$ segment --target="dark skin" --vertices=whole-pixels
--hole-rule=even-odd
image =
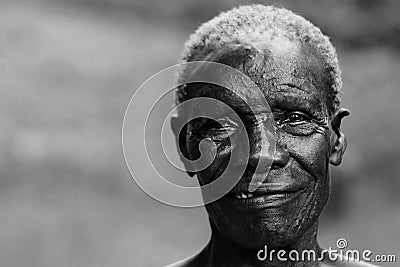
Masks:
[[[339,266],[340,262],[330,262],[329,260],[304,262],[280,261],[275,257],[264,261],[257,260],[257,251],[267,245],[269,249],[291,251],[313,250],[318,254],[321,250],[317,242],[318,219],[329,197],[329,164],[340,165],[346,146],[346,140],[340,129],[341,119],[349,114],[344,108],[332,112],[329,107],[329,81],[321,56],[313,49],[307,45],[281,38],[277,38],[250,45],[237,45],[211,60],[232,66],[249,76],[260,88],[270,107],[276,126],[276,152],[272,157],[272,166],[270,171],[266,168],[257,169],[257,175],[264,177],[263,184],[254,192],[254,196],[249,195],[248,187],[258,162],[267,162],[268,153],[262,153],[262,142],[266,142],[265,125],[268,111],[261,105],[257,105],[259,95],[251,85],[246,86],[245,91],[235,77],[224,77],[231,85],[231,91],[209,86],[189,92],[190,97],[206,96],[222,101],[233,109],[244,123],[249,138],[250,152],[245,173],[234,189],[219,200],[206,205],[212,232],[211,239],[207,246],[198,254],[174,266]],[[196,158],[198,144],[201,139],[209,138],[217,144],[217,154],[212,164],[204,170],[196,173],[200,184],[207,184],[220,174],[226,166],[232,149],[241,149],[228,141],[240,130],[235,122],[223,106],[216,105],[210,108],[221,115],[217,124],[206,121],[190,122],[185,130],[186,138],[180,138],[179,147],[185,156]],[[187,109],[172,120],[172,127],[178,138],[177,121],[184,120],[184,114],[191,111]],[[245,103],[252,103],[255,112],[251,112]],[[248,195],[246,200],[237,196],[243,193]],[[235,159],[240,166],[241,159]],[[370,266],[368,265],[347,265],[351,266]]]

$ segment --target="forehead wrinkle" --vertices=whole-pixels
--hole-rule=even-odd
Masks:
[[[319,83],[318,77],[315,77],[315,74],[309,71],[304,72],[295,64],[287,64],[290,66],[282,66],[268,60],[262,66],[256,67],[252,67],[246,70],[245,69],[245,74],[249,76],[259,87],[272,86],[276,86],[281,84],[296,85],[299,87],[303,87],[305,85],[311,87],[318,88],[317,84]],[[301,77],[298,76],[301,75]]]
[[[313,83],[306,79],[290,78],[282,78],[280,79],[275,79],[274,81],[268,82],[262,86],[263,92],[264,94],[270,92],[274,91],[275,92],[288,91],[280,88],[284,87],[289,87],[289,88],[298,90],[311,95],[315,94],[322,95],[321,91],[317,89]]]
[[[257,87],[250,86],[240,87],[234,87],[238,90],[228,90],[225,88],[217,86],[207,86],[197,92],[196,96],[203,97],[211,97],[216,99],[231,107],[234,111],[241,114],[252,113],[261,113],[266,112],[270,109],[264,105],[262,100],[260,101],[259,97],[264,97],[263,92]],[[210,107],[210,109],[217,108],[218,104],[217,106]],[[267,103],[267,100],[264,101]]]
[[[263,47],[263,53],[257,53],[251,57],[241,58],[230,62],[232,66],[248,76],[249,80],[242,78],[244,77],[234,75],[225,77],[223,73],[221,78],[225,80],[229,88],[223,88],[226,90],[219,90],[219,86],[207,86],[200,91],[207,91],[207,94],[213,95],[222,100],[227,100],[234,106],[242,110],[246,109],[247,105],[242,102],[247,100],[251,106],[261,111],[266,109],[260,104],[258,97],[271,98],[274,93],[297,94],[291,89],[296,89],[309,97],[314,96],[322,97],[318,101],[325,100],[324,91],[317,87],[315,83],[319,84],[313,74],[320,74],[299,67],[299,61],[306,60],[308,65],[313,63],[301,56],[295,54],[299,52],[298,47],[289,55],[289,62],[285,62],[283,53],[280,58],[279,53],[272,53],[267,47]],[[318,107],[323,108],[324,104],[319,103],[318,105],[313,104],[308,100],[302,100],[303,105]],[[279,87],[286,87],[291,90],[286,90]],[[288,47],[282,50],[288,51]]]
[[[291,83],[281,83],[276,86],[277,89],[278,87],[278,90],[275,90],[275,92],[287,92],[287,90],[282,89],[281,87],[285,86],[290,88],[293,89],[303,92],[307,94],[308,94],[312,93],[301,87]],[[279,89],[280,87],[281,89]]]
[[[284,83],[290,85],[292,83],[303,89],[304,84],[308,84],[307,87],[314,87],[309,89],[325,88],[327,85],[324,65],[317,53],[310,48],[304,47],[304,44],[298,44],[289,42],[290,46],[287,45],[278,49],[276,47],[270,51],[271,44],[262,43],[264,56],[261,62],[249,62],[252,63],[258,63],[256,64],[244,64],[250,66],[244,71],[258,86],[262,87],[275,86]],[[327,92],[320,90],[322,94]],[[285,54],[281,52],[285,50]]]
[[[280,89],[269,92],[272,94],[268,96],[270,96],[272,97],[277,94],[281,94],[280,93],[285,95],[285,97],[289,97],[287,96],[294,98],[299,94],[301,94],[301,100],[303,100],[299,102],[306,103],[310,103],[310,100],[320,100],[320,95],[309,92],[301,89],[297,87],[290,87],[290,90]]]

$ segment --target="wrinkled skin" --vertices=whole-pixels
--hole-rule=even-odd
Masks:
[[[297,189],[294,199],[265,208],[253,209],[238,208],[232,200],[232,194],[228,194],[216,201],[206,205],[212,231],[210,243],[202,252],[179,266],[320,266],[318,262],[282,262],[275,259],[271,262],[258,260],[256,255],[257,251],[267,245],[269,249],[299,250],[312,249],[318,252],[317,235],[318,219],[329,197],[330,185],[329,164],[339,165],[346,147],[346,140],[340,129],[341,118],[349,114],[347,110],[341,109],[335,112],[330,109],[329,81],[321,57],[310,46],[279,38],[262,43],[238,46],[211,60],[229,65],[245,73],[259,86],[271,109],[276,125],[276,152],[272,157],[273,162],[270,170],[261,168],[257,170],[257,175],[265,175],[264,186],[286,185]],[[259,95],[252,86],[238,87],[234,77],[226,77],[233,91],[224,90],[215,86],[204,86],[201,90],[195,89],[189,91],[190,97],[212,97],[224,102],[237,112],[244,124],[249,137],[250,153],[245,173],[235,188],[248,188],[240,185],[248,185],[258,163],[263,161],[268,155],[262,151],[266,136],[263,132],[265,120],[268,116],[266,108],[255,104],[255,113],[251,113],[245,103],[257,103]],[[187,126],[183,135],[175,131],[181,151],[190,158],[198,157],[198,146],[200,139],[209,138],[217,144],[217,154],[212,164],[206,169],[195,174],[201,184],[208,184],[226,169],[232,149],[236,147],[229,141],[239,130],[238,125],[224,110],[223,106],[216,105],[209,108],[222,115],[217,123],[211,123],[207,120],[192,121]],[[183,118],[184,114],[191,111],[187,109],[172,120],[172,129],[177,121]],[[334,264],[326,262],[327,266]]]

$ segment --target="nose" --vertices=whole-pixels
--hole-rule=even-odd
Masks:
[[[282,168],[286,166],[290,158],[290,156],[287,150],[286,145],[276,141],[276,147],[275,152],[271,146],[271,140],[266,139],[266,137],[259,134],[255,137],[251,138],[250,147],[250,152],[248,164],[251,169],[256,173],[263,173],[268,172],[270,168],[273,169]]]
[[[271,168],[274,169],[278,168],[282,168],[286,166],[290,158],[290,157],[285,144],[281,144],[277,142],[276,146],[276,150],[274,154],[272,159],[272,163]]]

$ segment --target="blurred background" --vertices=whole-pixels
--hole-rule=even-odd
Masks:
[[[125,166],[121,145],[122,120],[127,105],[136,88],[153,73],[176,63],[184,42],[199,24],[236,5],[250,2],[219,0],[192,1],[130,0],[41,0],[35,1],[0,1],[0,119],[2,127],[0,134],[0,266],[162,266],[195,253],[205,245],[209,237],[207,217],[203,208],[191,209],[174,208],[158,203],[142,192],[132,179]],[[344,121],[343,129],[350,142],[342,166],[332,169],[332,198],[321,219],[319,239],[323,246],[335,248],[337,238],[346,238],[350,248],[369,249],[376,254],[395,254],[400,262],[400,176],[400,119],[400,1],[381,0],[299,1],[263,1],[290,8],[320,26],[337,47],[342,66],[344,82],[343,106],[349,108],[353,114]],[[381,266],[397,266],[398,263],[382,263]],[[146,159],[138,154],[137,164]]]

